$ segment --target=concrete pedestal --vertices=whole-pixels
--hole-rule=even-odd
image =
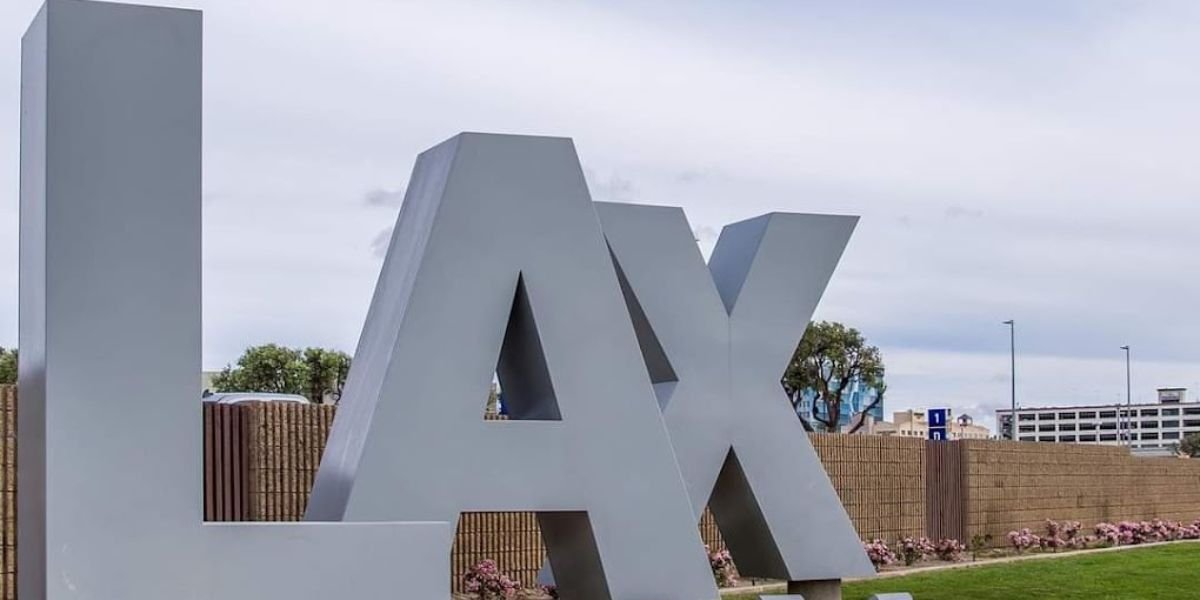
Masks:
[[[800,594],[807,600],[842,600],[841,585],[841,580],[834,580],[790,581],[787,586],[787,592],[790,594]]]

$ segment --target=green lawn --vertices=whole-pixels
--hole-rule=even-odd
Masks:
[[[864,600],[875,592],[911,592],[916,600],[1004,600],[1019,599],[1156,600],[1194,600],[1200,597],[1200,543],[1186,543],[1148,548],[951,570],[846,584],[844,588],[844,600]],[[757,600],[757,595],[740,595],[735,600]]]

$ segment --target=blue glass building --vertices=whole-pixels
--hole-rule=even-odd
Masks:
[[[863,384],[857,380],[852,381],[841,405],[841,414],[839,422],[843,427],[851,423],[853,417],[860,413],[875,400],[878,394],[877,390],[872,387]],[[820,430],[823,426],[820,422],[813,418],[814,402],[817,394],[812,390],[805,390],[801,395],[801,399],[796,412],[812,425],[816,429]],[[880,402],[867,413],[878,422],[884,420],[884,402]],[[824,410],[825,406],[821,404],[818,409]]]

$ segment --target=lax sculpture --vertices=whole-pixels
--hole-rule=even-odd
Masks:
[[[535,511],[564,598],[686,600],[718,597],[695,524],[705,504],[710,504],[744,572],[795,580],[830,581],[870,571],[847,518],[778,386],[779,376],[855,224],[845,217],[771,215],[729,227],[706,270],[679,210],[592,203],[570,139],[462,133],[420,156],[385,262],[309,507],[307,524],[201,524],[200,428],[196,381],[200,360],[201,19],[199,12],[75,0],[47,0],[22,42],[20,305],[19,595],[25,599],[202,599],[447,598],[452,524],[463,511]],[[485,422],[484,403],[493,372],[499,372],[511,420]]]

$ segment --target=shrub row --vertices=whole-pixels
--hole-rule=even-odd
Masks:
[[[1195,539],[1200,539],[1200,518],[1190,524],[1173,521],[1155,519],[1150,521],[1122,521],[1116,524],[1103,522],[1096,525],[1093,534],[1081,535],[1081,524],[1076,521],[1057,522],[1049,519],[1045,524],[1045,535],[1037,535],[1027,528],[1007,533],[1007,538],[1010,547],[1019,554],[1035,549],[1055,551],[1062,549],[1077,549]]]
[[[1033,551],[1057,551],[1063,549],[1081,549],[1171,541],[1200,539],[1200,518],[1190,524],[1173,521],[1156,519],[1149,521],[1124,521],[1117,523],[1098,523],[1091,534],[1084,534],[1080,522],[1046,520],[1044,534],[1035,533],[1028,528],[1009,532],[1006,537],[1010,548],[1018,554]],[[951,562],[963,560],[969,552],[976,553],[987,545],[987,539],[977,537],[971,544],[970,548],[959,540],[945,539],[934,541],[924,537],[914,538],[908,537],[891,544],[879,539],[864,541],[863,548],[873,565],[878,569],[903,561],[908,567],[918,562],[935,558],[939,560]]]
[[[943,539],[935,541],[922,537],[915,538],[907,537],[898,541],[894,547],[881,539],[875,539],[863,542],[863,547],[872,564],[878,569],[902,561],[908,566],[924,560],[935,558],[942,561],[953,562],[962,560],[966,557],[968,549],[966,545],[956,539]]]
[[[471,567],[464,576],[464,590],[469,598],[480,600],[515,600],[529,598],[557,598],[557,590],[552,586],[536,586],[531,589],[524,588],[520,581],[509,576],[501,571],[493,560],[486,559]],[[719,587],[731,587],[737,585],[738,575],[731,556],[728,550],[712,551],[706,544],[705,548],[715,581]]]
[[[1190,524],[1173,521],[1155,519],[1150,521],[1109,523],[1097,523],[1092,534],[1082,535],[1081,522],[1045,520],[1045,535],[1035,534],[1028,528],[1011,531],[1006,536],[1010,547],[1018,554],[1036,550],[1051,551],[1200,539],[1200,518]],[[864,551],[876,569],[903,561],[907,567],[929,559],[951,562],[963,561],[968,555],[968,546],[956,539],[931,540],[924,537],[906,537],[891,545],[879,538],[863,542]],[[554,588],[538,587],[533,590],[525,590],[520,582],[501,572],[493,560],[484,560],[471,568],[464,577],[465,589],[471,597],[483,600],[509,600],[521,597],[528,591],[552,597],[556,597]],[[729,550],[713,551],[705,546],[714,578],[719,587],[736,586],[738,576]],[[986,541],[977,539],[972,541],[971,551],[978,551]]]

